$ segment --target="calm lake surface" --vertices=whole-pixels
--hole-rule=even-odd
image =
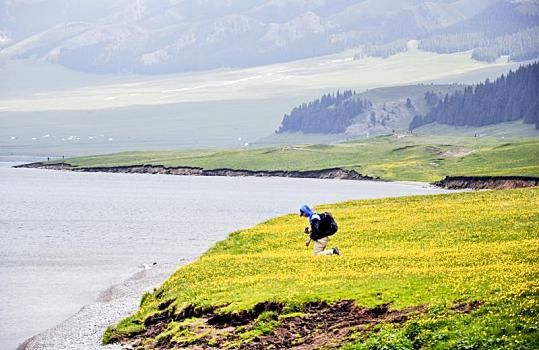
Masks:
[[[225,238],[229,232],[250,226],[275,216],[295,212],[302,203],[314,205],[345,200],[447,192],[419,184],[337,180],[265,178],[192,177],[186,176],[89,173],[79,173],[32,169],[13,169],[9,163],[0,163],[0,324],[0,349],[14,349],[24,340],[61,322],[95,299],[107,287],[122,281],[141,269],[140,264],[182,264],[197,257],[217,241]],[[302,232],[306,223],[298,218],[298,236],[302,238]]]

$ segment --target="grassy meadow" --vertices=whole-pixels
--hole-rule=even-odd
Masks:
[[[330,304],[342,300],[353,300],[358,307],[372,308],[386,303],[392,311],[421,306],[417,312],[401,323],[382,322],[367,328],[352,328],[333,346],[348,349],[493,349],[530,349],[539,347],[539,189],[526,189],[472,192],[345,202],[317,207],[317,211],[330,211],[339,223],[339,232],[331,238],[330,246],[340,246],[342,256],[314,257],[304,245],[306,220],[296,215],[289,215],[269,220],[254,227],[233,233],[225,240],[218,243],[196,261],[180,268],[159,288],[143,296],[140,309],[132,315],[105,331],[104,342],[126,340],[150,327],[152,319],[165,320],[162,327],[147,336],[137,347],[148,349],[173,347],[194,348],[202,342],[206,347],[240,348],[254,339],[281,332],[288,319],[307,317],[302,306],[310,302],[324,301]],[[278,312],[263,312],[250,325],[217,329],[205,327],[207,320],[192,313],[188,318],[185,309],[212,309],[217,314],[232,314],[251,309],[259,303],[268,301],[278,302],[286,306]],[[466,312],[460,311],[454,305],[470,301],[476,306]],[[306,339],[297,333],[294,343],[300,346]],[[524,143],[520,147],[534,147]]]
[[[130,152],[66,159],[67,163],[80,167],[122,166],[144,164],[171,166],[189,166],[209,169],[224,168],[258,170],[306,170],[338,167],[355,170],[362,174],[379,177],[386,180],[429,181],[441,180],[445,175],[516,175],[539,176],[539,139],[508,139],[479,137],[400,135],[402,136],[384,136],[331,145],[302,145],[234,150],[175,151]]]

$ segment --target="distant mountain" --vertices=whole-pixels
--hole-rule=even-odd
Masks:
[[[488,80],[478,85],[466,87],[463,91],[459,91],[441,98],[436,93],[426,93],[425,98],[433,107],[425,116],[415,116],[410,125],[411,130],[427,124],[434,123],[458,126],[482,126],[517,120],[523,120],[524,123],[533,124],[539,130],[539,62],[531,65],[521,67],[514,72],[509,72],[507,76],[503,75],[492,82]]]
[[[495,51],[500,44],[494,38],[515,33],[539,25],[539,6],[536,2],[501,0],[236,0],[221,1],[201,0],[99,0],[85,1],[57,0],[8,0],[0,3],[0,57],[15,59],[33,58],[55,63],[74,69],[97,73],[135,73],[152,74],[226,67],[243,67],[324,55],[352,48],[367,54],[390,55],[405,49],[403,42],[410,39],[422,39],[420,46],[432,51],[444,51],[455,35],[479,35],[483,41],[478,47],[468,40],[464,48],[483,48],[491,51],[476,54],[479,58],[512,50],[512,45],[506,45],[509,49]],[[428,38],[449,38],[435,48]],[[528,51],[518,57],[529,57]],[[390,47],[396,42],[398,49]]]

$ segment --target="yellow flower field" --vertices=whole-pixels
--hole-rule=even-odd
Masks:
[[[218,243],[195,262],[179,269],[151,295],[146,295],[139,311],[106,332],[105,340],[116,339],[142,331],[146,319],[163,311],[163,301],[167,301],[168,318],[179,314],[188,306],[217,307],[216,313],[227,313],[250,309],[258,303],[269,301],[281,302],[291,310],[297,305],[320,300],[331,302],[347,299],[355,300],[357,305],[369,307],[387,303],[395,310],[418,305],[442,306],[458,301],[481,301],[485,306],[479,310],[495,308],[494,317],[514,308],[538,314],[537,292],[539,288],[539,189],[530,189],[474,192],[345,202],[316,208],[319,212],[330,211],[339,224],[339,232],[331,238],[330,246],[339,246],[342,256],[314,257],[304,245],[306,220],[295,214],[273,219],[246,230],[232,233],[228,239]],[[362,348],[371,342],[383,342],[386,333],[400,334],[398,330],[383,329],[373,338],[358,338],[352,348]],[[518,338],[512,332],[503,344],[515,344],[514,339],[527,339],[539,330],[539,322],[535,319],[530,326],[532,330]],[[512,299],[518,299],[518,306],[498,306]],[[437,320],[437,316],[427,315],[420,320]]]

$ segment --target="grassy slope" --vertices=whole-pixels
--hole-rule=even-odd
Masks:
[[[305,219],[292,215],[276,218],[249,229],[231,234],[229,238],[217,244],[195,262],[179,269],[153,295],[146,295],[140,311],[107,332],[107,336],[137,331],[144,327],[140,321],[157,311],[158,304],[165,300],[175,300],[171,306],[180,310],[187,305],[226,305],[219,310],[225,312],[251,308],[256,303],[270,300],[295,305],[310,301],[352,299],[361,305],[372,306],[390,302],[393,308],[424,304],[431,306],[427,314],[405,324],[403,328],[389,326],[370,336],[357,335],[355,348],[386,343],[418,344],[430,348],[446,348],[464,340],[472,344],[470,350],[489,345],[515,345],[519,342],[539,344],[539,208],[539,189],[522,189],[345,202],[316,208],[331,211],[340,225],[340,230],[332,240],[342,251],[341,257],[314,257],[303,245]],[[458,300],[481,300],[486,302],[473,316],[456,314],[449,311],[450,302]]]
[[[303,170],[335,167],[352,168],[363,174],[376,176],[390,180],[435,181],[447,175],[522,175],[539,176],[539,139],[505,139],[439,136],[408,136],[399,139],[393,136],[387,136],[333,145],[305,145],[242,150],[131,152],[66,159],[68,163],[78,166],[87,167],[145,164],[172,166],[195,166],[209,169],[224,168],[263,170]],[[475,152],[463,157],[455,157],[444,152],[464,149]]]
[[[493,137],[522,137],[526,138],[533,137],[539,137],[539,129],[536,129],[533,124],[525,124],[520,120],[515,121],[477,127],[456,126],[446,125],[435,123],[425,125],[415,130],[417,133],[433,135],[458,135],[463,136],[486,135]]]

